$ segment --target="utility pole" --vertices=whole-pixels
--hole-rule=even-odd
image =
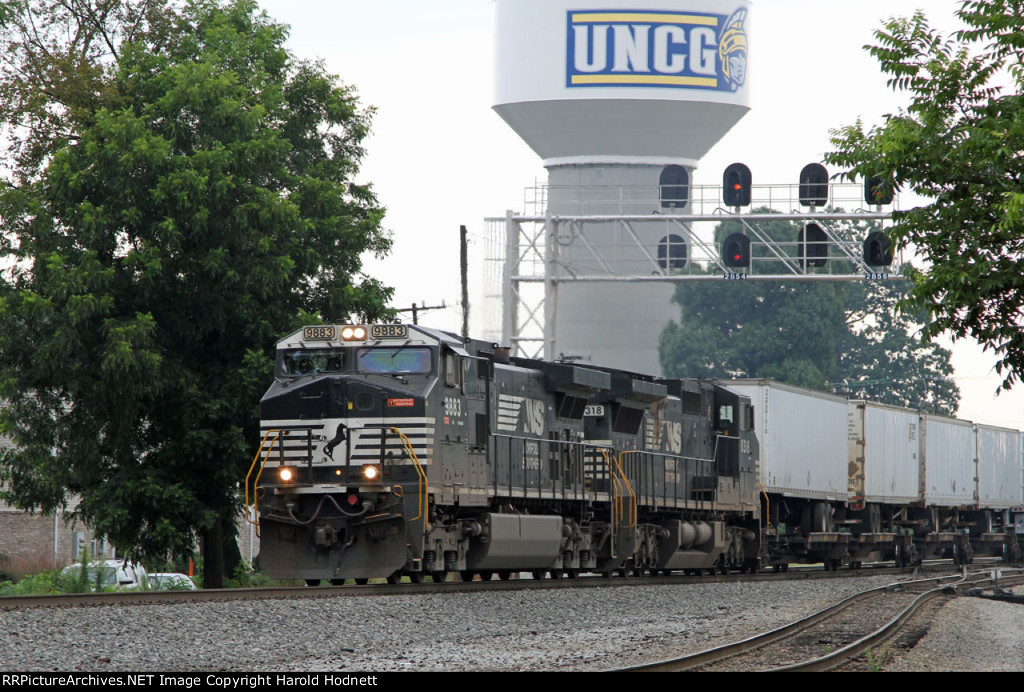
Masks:
[[[462,336],[467,339],[469,335],[469,309],[468,286],[468,259],[467,236],[467,229],[465,225],[460,225],[460,261],[462,308],[463,317],[462,328]]]
[[[447,308],[443,300],[441,306],[427,306],[423,305],[419,306],[415,303],[413,303],[411,308],[396,309],[395,312],[402,313],[411,312],[414,325],[418,324],[418,315],[420,311],[426,311]]]

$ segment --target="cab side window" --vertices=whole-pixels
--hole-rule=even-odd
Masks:
[[[463,381],[463,374],[462,359],[455,353],[451,351],[445,351],[444,363],[445,371],[445,382],[447,386],[461,388]]]

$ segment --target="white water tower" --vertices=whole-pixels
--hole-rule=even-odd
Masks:
[[[581,238],[571,232],[557,243],[558,258],[548,263],[559,292],[557,314],[550,321],[548,357],[567,355],[597,364],[659,374],[657,339],[668,321],[679,314],[670,301],[674,289],[668,283],[577,283],[560,280],[594,270],[622,278],[651,273],[652,263],[672,257],[676,235],[658,214],[687,211],[699,159],[750,110],[747,73],[750,3],[746,0],[497,0],[497,73],[494,109],[542,159],[549,174],[546,212],[553,215],[651,215],[651,222],[590,224]],[[717,184],[721,172],[710,172],[704,183]]]

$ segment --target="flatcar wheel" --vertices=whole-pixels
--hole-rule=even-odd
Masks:
[[[460,571],[461,578],[463,582],[472,582],[474,578],[475,573],[471,571]]]
[[[562,577],[562,571],[553,569],[549,571],[550,577],[553,580],[558,580]]]
[[[367,585],[369,581],[369,578],[355,578],[354,581],[356,585]]]
[[[447,571],[436,571],[430,573],[431,578],[434,583],[440,583],[445,581],[447,577]]]
[[[490,581],[493,576],[493,572],[489,571],[483,571],[479,573],[481,581]]]
[[[423,584],[425,576],[423,572],[410,572],[409,574],[410,582],[414,584]]]
[[[578,579],[579,575],[579,569],[576,568],[566,569],[566,577],[571,580]]]
[[[661,575],[667,577],[671,576],[673,572],[672,571],[671,569],[662,569],[661,571]]]
[[[344,584],[345,583],[345,579],[331,579],[329,584],[336,586],[340,586]]]
[[[611,571],[605,571],[600,573],[602,577],[602,578],[609,579],[613,576]]]
[[[502,570],[498,572],[498,576],[501,581],[508,581],[511,577],[511,571],[507,570]]]
[[[545,571],[543,570],[532,570],[531,575],[534,580],[540,580],[544,579]]]
[[[397,571],[387,577],[387,583],[392,585],[401,583],[402,575],[402,571]]]
[[[321,580],[319,579],[306,579],[305,582],[306,585],[311,587],[315,587],[320,585]]]

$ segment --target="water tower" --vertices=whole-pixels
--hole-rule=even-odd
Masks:
[[[679,314],[671,303],[672,285],[665,283],[631,283],[629,279],[685,260],[685,242],[658,215],[685,212],[690,205],[698,160],[749,111],[747,68],[750,3],[744,0],[496,0],[496,91],[494,109],[542,159],[548,171],[545,212],[549,215],[649,215],[651,219],[628,224],[604,222],[562,231],[548,260],[549,286],[558,286],[558,313],[548,318],[546,357],[568,356],[597,364],[656,374],[661,372],[657,354],[658,337],[668,321]],[[595,270],[623,279],[604,283],[575,283],[569,278]],[[714,184],[721,172],[710,172],[705,183]]]

